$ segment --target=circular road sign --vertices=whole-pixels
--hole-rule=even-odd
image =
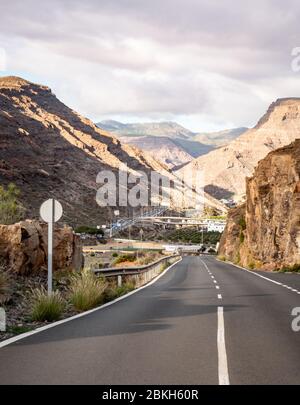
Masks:
[[[53,222],[57,222],[61,217],[63,213],[63,209],[62,206],[59,201],[58,201],[54,199],[49,199],[45,201],[44,201],[40,208],[40,215],[43,220],[48,223]]]

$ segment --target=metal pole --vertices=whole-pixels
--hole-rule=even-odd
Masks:
[[[52,293],[52,277],[53,257],[53,224],[55,215],[54,210],[55,208],[54,199],[52,199],[52,216],[51,220],[48,224],[48,295],[49,297]]]

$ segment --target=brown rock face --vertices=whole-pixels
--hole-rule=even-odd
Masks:
[[[288,98],[286,99],[279,99],[275,102],[271,104],[268,110],[255,127],[245,132],[226,146],[211,152],[192,161],[188,165],[196,167],[203,172],[205,177],[206,191],[218,198],[225,197],[233,197],[238,201],[245,193],[245,177],[253,175],[254,170],[259,160],[264,158],[269,152],[289,144],[300,137],[300,98]]]
[[[96,177],[100,170],[111,170],[117,172],[122,163],[126,163],[130,172],[141,170],[148,173],[153,169],[167,176],[169,172],[151,157],[128,145],[123,145],[115,138],[108,133],[98,128],[89,120],[81,116],[58,100],[48,87],[31,83],[25,80],[14,77],[0,78],[0,184],[6,185],[10,182],[15,183],[22,192],[21,198],[27,210],[27,215],[33,218],[39,218],[39,207],[43,200],[53,197],[60,200],[64,208],[63,222],[75,225],[95,225],[108,218],[107,210],[99,207],[96,202],[96,192],[99,187],[96,183]]]
[[[73,225],[98,225],[112,219],[112,210],[97,206],[96,193],[100,186],[96,181],[97,174],[103,170],[113,171],[118,179],[118,170],[123,164],[127,165],[129,172],[135,174],[139,171],[145,172],[150,180],[151,171],[155,171],[174,182],[175,178],[167,168],[151,156],[130,145],[122,145],[119,140],[95,126],[93,122],[83,117],[60,102],[48,87],[34,84],[22,79],[14,77],[0,78],[0,185],[6,185],[11,182],[15,183],[22,193],[21,200],[27,211],[27,217],[39,219],[39,207],[44,200],[50,198],[56,198],[62,203],[64,210],[63,222]],[[220,206],[219,202],[209,197],[207,201],[208,205]],[[119,207],[122,215],[128,215],[127,207]]]
[[[228,214],[228,218],[225,229],[222,235],[220,241],[219,250],[219,254],[234,262],[239,261],[239,257],[240,241],[243,230],[242,222],[245,217],[245,204],[241,205],[241,206],[231,209]]]
[[[10,271],[20,274],[31,274],[47,267],[47,226],[36,221],[31,221],[27,220],[11,225],[0,225],[0,257],[5,260]],[[54,247],[53,270],[79,270],[82,265],[82,248],[79,237],[75,235],[70,227],[56,228],[54,234]]]
[[[235,210],[245,219],[244,237],[240,237],[241,229],[235,229],[236,224],[234,211],[229,214],[228,222],[220,246],[220,253],[231,260],[237,260],[233,253],[233,247],[237,253],[240,264],[248,266],[258,266],[268,269],[272,269],[295,265],[300,263],[300,140],[297,140],[290,145],[270,153],[266,158],[259,162],[252,178],[247,179],[246,190],[246,208],[240,207]]]

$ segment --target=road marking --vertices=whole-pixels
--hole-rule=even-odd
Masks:
[[[216,289],[220,289],[221,288],[217,285],[216,284]]]
[[[222,299],[222,295],[220,294],[218,294],[218,299]]]
[[[215,283],[217,283],[217,281],[215,280],[212,281]]]
[[[243,270],[250,273],[250,274],[255,275],[266,280],[271,282],[275,284],[285,288],[298,294],[300,294],[300,291],[280,282],[276,281],[264,276],[253,271],[247,269],[243,267],[230,262],[224,262],[226,263]],[[215,260],[220,261],[220,260],[216,258]]]
[[[117,298],[114,300],[100,306],[79,314],[70,317],[65,319],[63,319],[33,330],[13,337],[0,342],[0,348],[4,347],[35,334],[39,333],[46,330],[71,321],[82,317],[103,309],[116,303],[148,287],[153,284],[157,281],[168,271],[182,260],[182,257],[178,261],[172,264],[168,267],[160,274],[148,283],[122,296]]]
[[[217,335],[218,357],[218,369],[219,385],[228,385],[230,384],[229,379],[227,359],[225,340],[224,321],[224,314],[223,307],[218,307],[218,330]]]

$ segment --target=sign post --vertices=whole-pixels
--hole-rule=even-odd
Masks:
[[[48,296],[52,295],[52,280],[53,258],[53,227],[54,223],[58,221],[61,217],[63,212],[62,206],[57,200],[53,199],[48,199],[41,205],[40,210],[40,215],[43,220],[48,223]]]

